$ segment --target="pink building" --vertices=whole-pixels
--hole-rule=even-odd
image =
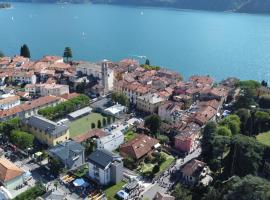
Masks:
[[[182,130],[176,131],[179,133],[175,136],[174,141],[174,145],[177,150],[184,152],[192,152],[196,147],[197,146],[196,142],[199,137],[200,131],[200,127],[198,124],[194,123],[188,123],[186,127]]]

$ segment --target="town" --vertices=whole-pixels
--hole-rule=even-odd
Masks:
[[[222,199],[220,195],[225,194],[225,189],[221,191],[220,183],[227,184],[235,175],[243,178],[238,183],[244,179],[249,174],[269,177],[269,145],[270,115],[267,110],[270,106],[270,90],[267,86],[267,82],[241,81],[235,78],[228,78],[216,83],[210,76],[193,75],[185,81],[181,74],[156,66],[151,66],[149,58],[142,64],[136,59],[126,59],[116,62],[105,60],[96,63],[72,60],[71,48],[66,48],[63,57],[55,56],[45,56],[37,60],[31,60],[25,51],[21,52],[21,56],[5,57],[0,58],[0,156],[0,199],[31,200],[35,199],[46,200],[52,199],[67,200],[79,199],[100,200],[128,199],[137,200],[149,199],[164,200],[196,199],[196,194],[205,199]],[[215,189],[215,198],[212,196]]]

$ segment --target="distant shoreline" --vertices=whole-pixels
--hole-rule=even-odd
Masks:
[[[0,9],[6,9],[11,8],[11,4],[9,3],[0,3]]]
[[[154,8],[158,8],[178,10],[199,11],[211,12],[222,13],[226,13],[245,14],[266,15],[270,15],[270,7],[268,12],[268,10],[249,10],[251,11],[246,10],[228,9],[230,10],[214,9],[194,8],[188,7],[190,8],[175,5],[165,4],[159,4],[155,3],[151,4],[137,3],[133,3],[109,2],[97,0],[79,0],[61,1],[50,2],[45,0],[45,1],[40,2],[37,0],[11,0],[11,2],[18,3],[25,3],[46,4],[56,4],[61,5],[72,4],[76,5],[77,4],[89,4],[98,5],[119,6],[133,7]],[[11,4],[9,3],[0,2],[0,10],[1,8],[1,4],[7,4],[8,6],[2,8],[11,8]]]

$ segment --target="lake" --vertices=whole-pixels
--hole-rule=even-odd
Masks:
[[[98,61],[105,58],[115,61],[125,58],[135,58],[139,56],[147,56],[153,65],[159,65],[182,73],[186,78],[193,74],[212,75],[217,81],[229,76],[235,76],[245,79],[270,80],[270,15],[257,15],[183,10],[169,9],[101,5],[83,4],[76,5],[68,4],[47,4],[13,3],[13,9],[0,9],[0,49],[7,55],[14,55],[19,53],[20,46],[25,43],[29,46],[32,58],[37,59],[47,54],[54,55],[62,55],[65,46],[70,46],[73,50],[73,56],[75,60],[80,60]]]

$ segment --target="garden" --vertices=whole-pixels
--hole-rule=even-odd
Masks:
[[[107,199],[110,200],[117,200],[116,195],[117,192],[123,188],[123,186],[127,183],[124,181],[120,181],[120,182],[114,185],[108,187],[104,189]]]
[[[137,169],[138,172],[147,177],[152,177],[159,173],[160,173],[166,170],[174,161],[175,160],[174,157],[164,152],[153,152],[145,158],[139,165]]]

